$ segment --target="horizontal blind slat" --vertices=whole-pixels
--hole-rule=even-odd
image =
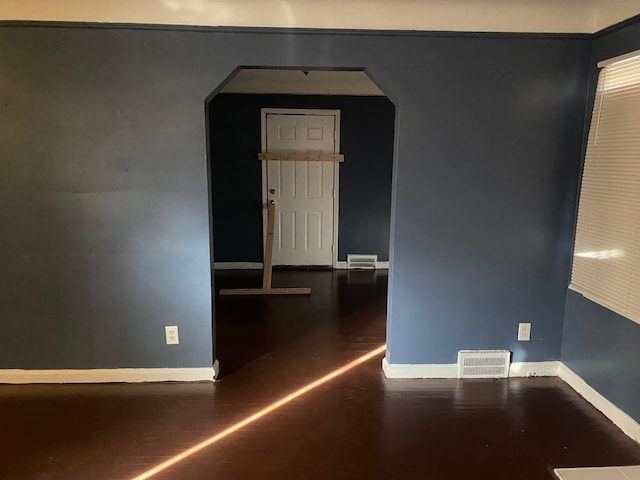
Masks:
[[[603,306],[640,323],[640,97],[640,56],[610,64],[604,68],[599,76],[589,134],[578,209],[571,288]]]

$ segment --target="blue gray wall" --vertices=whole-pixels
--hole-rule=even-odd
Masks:
[[[206,164],[203,99],[228,72],[215,75],[201,65],[207,49],[191,36],[164,32],[65,28],[2,28],[0,34],[0,317],[5,334],[0,337],[0,368],[52,369],[57,368],[170,367],[211,366],[211,309]],[[165,345],[164,325],[179,325],[181,345],[172,347]]]
[[[585,298],[576,292],[568,291],[566,302],[566,309],[562,353],[562,361],[603,395],[634,418],[640,422],[640,344],[640,325],[617,314]],[[591,100],[595,91],[596,62],[636,50],[640,50],[640,18],[624,27],[605,32],[595,39],[593,47],[592,69],[594,80],[591,87]]]
[[[579,166],[587,85],[590,42],[577,40],[478,38],[473,39],[433,38],[421,50],[423,61],[415,66],[413,75],[402,82],[400,91],[406,100],[399,106],[399,154],[396,173],[395,236],[392,242],[392,271],[388,334],[389,355],[391,363],[454,363],[459,349],[505,348],[514,352],[513,361],[542,361],[559,359],[576,190],[575,173]],[[516,342],[517,322],[532,322],[531,342]]]
[[[393,104],[386,97],[343,96],[258,95],[219,94],[209,104],[209,116],[215,257],[215,262],[261,262],[263,258],[262,182],[261,163],[255,160],[261,149],[261,108],[339,109],[341,113],[341,151],[347,160],[340,165],[338,260],[345,261],[348,253],[378,254],[378,261],[388,261],[391,203],[394,121],[395,117]]]
[[[0,26],[0,296],[0,314],[5,334],[0,337],[0,368],[187,367],[212,364],[209,226],[206,158],[205,99],[237,66],[364,68],[396,104],[396,143],[391,223],[392,228],[388,334],[389,360],[394,363],[453,363],[460,348],[512,348],[516,362],[559,359],[575,200],[575,174],[579,165],[591,43],[590,37],[554,36],[352,33],[206,29],[200,30],[22,26]],[[165,347],[162,325],[177,324],[181,327],[181,346]],[[532,342],[515,343],[517,322],[532,321]]]

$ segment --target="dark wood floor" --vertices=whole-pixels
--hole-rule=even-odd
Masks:
[[[383,377],[378,356],[152,478],[163,479],[281,480],[286,479],[425,479],[550,480],[555,467],[640,464],[640,448],[558,378],[459,381],[455,380],[388,380]],[[384,342],[386,276],[379,273],[276,272],[275,283],[285,286],[312,286],[312,297],[226,297],[218,299],[218,352],[224,375],[217,384],[140,384],[132,385],[0,386],[0,479],[129,479],[240,420],[295,389]],[[216,277],[216,288],[259,284],[259,276],[224,272]]]

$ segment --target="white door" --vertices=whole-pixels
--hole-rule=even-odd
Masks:
[[[262,197],[276,202],[276,213],[273,256],[273,265],[301,265],[329,266],[333,265],[335,172],[336,164],[332,162],[316,161],[271,161],[266,161],[266,194]],[[265,153],[336,153],[336,115],[266,113]]]

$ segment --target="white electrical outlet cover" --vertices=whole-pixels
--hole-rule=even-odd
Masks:
[[[518,333],[518,341],[530,341],[531,327],[531,323],[521,323],[519,324]]]
[[[178,326],[165,326],[166,344],[168,345],[172,345],[179,344],[179,341]]]

